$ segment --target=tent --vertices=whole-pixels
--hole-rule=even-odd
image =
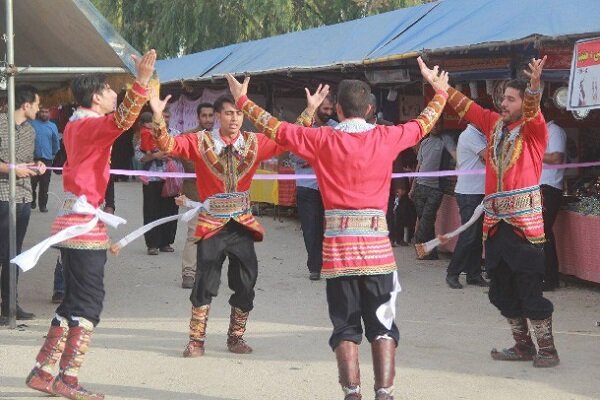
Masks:
[[[135,69],[129,54],[140,54],[119,35],[109,23],[88,0],[0,0],[1,9],[6,10],[6,17],[9,17],[8,7],[11,2],[14,31],[14,64],[20,69],[15,79],[19,82],[39,83],[42,88],[57,85],[70,79],[74,73],[83,73],[91,71],[111,73],[133,73]],[[0,40],[0,59],[4,60],[3,55],[7,54],[7,43]],[[3,17],[0,21],[0,32],[5,33],[7,26],[6,21]]]
[[[254,75],[340,69],[355,67],[379,65],[389,61],[414,57],[421,53],[439,54],[522,44],[538,44],[542,42],[578,38],[600,34],[596,13],[589,11],[597,8],[598,0],[579,0],[576,7],[561,0],[443,0],[436,2],[390,12],[343,23],[296,32],[197,53],[193,55],[161,61],[156,68],[164,83],[186,80],[209,81],[228,73]],[[207,69],[205,62],[195,69],[194,62],[220,53],[221,59]]]

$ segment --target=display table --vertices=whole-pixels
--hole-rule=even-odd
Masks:
[[[572,275],[583,280],[600,283],[600,248],[598,240],[600,236],[600,217],[589,216],[566,210],[561,210],[554,225],[554,229],[560,272],[567,275]],[[460,226],[460,217],[457,203],[453,196],[444,195],[441,206],[438,211],[436,222],[436,234],[448,233]],[[453,252],[458,238],[454,239],[445,244],[439,246],[439,251]]]
[[[296,181],[289,179],[287,180],[278,180],[278,200],[280,206],[291,207],[296,207]],[[279,167],[279,174],[293,174],[295,173],[293,168],[285,167]]]
[[[574,212],[565,210],[561,210],[554,225],[554,229],[560,272],[564,274],[571,275],[581,279],[593,282],[600,283],[600,265],[598,261],[600,258],[600,249],[599,245],[600,231],[600,217],[593,216],[589,216]]]
[[[251,202],[260,202],[267,203],[275,205],[279,205],[279,182],[276,180],[262,180],[254,179],[251,184],[250,190],[250,194]],[[262,169],[258,169],[255,174],[275,174],[278,172]]]
[[[277,206],[294,207],[296,204],[296,187],[295,180],[270,180],[254,179],[251,184],[250,193],[251,202],[258,202],[272,204]],[[294,174],[294,170],[291,168],[282,167],[278,170],[280,174]],[[262,169],[258,169],[256,174],[276,174],[277,172],[270,170]]]

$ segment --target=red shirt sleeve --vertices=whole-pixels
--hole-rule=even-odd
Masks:
[[[484,108],[475,103],[472,103],[464,117],[467,121],[471,123],[481,131],[489,139],[493,133],[496,124],[500,118],[499,114],[493,111]]]
[[[155,147],[154,141],[152,135],[151,130],[147,128],[142,128],[141,130],[141,134],[140,149],[144,152],[152,151]]]
[[[287,150],[284,147],[269,139],[264,135],[260,133],[256,133],[258,142],[258,151],[257,160],[258,162],[272,158],[277,156],[281,154]]]
[[[167,153],[175,157],[196,161],[200,158],[198,147],[198,135],[195,133],[190,133],[186,134],[181,134],[175,137],[171,137],[170,140],[172,140],[173,148]]]
[[[330,127],[309,128],[285,122],[281,122],[278,128],[277,133],[276,142],[280,144],[283,148],[294,153],[309,162],[314,162],[318,155],[319,149],[324,137],[328,130],[334,129]]]

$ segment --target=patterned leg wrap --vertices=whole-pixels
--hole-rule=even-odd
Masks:
[[[247,344],[243,338],[246,328],[247,321],[249,316],[249,312],[243,312],[241,309],[231,306],[230,323],[228,331],[227,346],[229,351],[238,354],[247,354],[252,352],[252,348]]]
[[[210,309],[210,305],[205,305],[198,307],[192,307],[192,314],[189,327],[190,328],[189,337],[189,341],[183,353],[183,357],[201,357],[204,353],[204,344],[206,336],[206,326]]]
[[[99,400],[104,399],[104,395],[92,393],[79,385],[78,380],[78,373],[88,349],[91,337],[94,327],[92,322],[83,318],[77,318],[78,326],[71,326],[68,331],[65,348],[60,361],[60,372],[53,385],[53,393],[75,400]]]
[[[552,328],[552,317],[542,320],[530,320],[531,322],[539,349],[533,360],[533,366],[543,368],[557,366],[560,362],[560,360],[556,349],[554,343]]]
[[[375,382],[374,387],[376,400],[393,400],[393,396],[395,372],[395,357],[396,343],[394,339],[388,336],[381,336],[374,340],[371,345]]]
[[[47,393],[53,394],[52,387],[54,380],[53,374],[55,366],[62,354],[64,349],[68,330],[68,320],[57,315],[52,321],[51,325],[47,334],[45,341],[36,358],[36,364],[26,379],[26,383],[30,388]]]
[[[516,344],[512,347],[507,349],[498,350],[494,348],[491,352],[491,356],[494,360],[509,361],[531,361],[536,353],[535,346],[531,338],[527,324],[526,318],[507,318]]]
[[[358,345],[356,343],[348,341],[343,341],[335,348],[335,352],[338,366],[339,382],[341,384],[344,395],[344,400],[359,400],[363,398],[360,392],[360,374]]]

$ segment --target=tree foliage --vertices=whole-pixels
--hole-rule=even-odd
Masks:
[[[428,2],[428,0],[238,0],[215,1],[210,0],[92,0],[92,2],[107,19],[112,23],[125,39],[141,52],[154,47],[162,58],[192,53],[235,43],[267,37],[283,33],[342,22],[396,9]]]

